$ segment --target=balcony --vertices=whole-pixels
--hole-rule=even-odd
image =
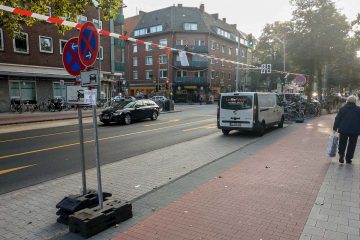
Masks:
[[[188,50],[186,51],[197,53],[208,53],[208,46],[204,46],[192,45],[188,45]],[[180,50],[184,50],[184,45],[176,45],[173,47]]]
[[[198,77],[190,76],[186,76],[184,77],[175,77],[175,84],[180,85],[206,85],[207,83],[207,77]]]
[[[117,62],[115,62],[115,71],[118,72],[125,72],[125,63]]]
[[[208,61],[193,61],[189,60],[189,66],[182,66],[180,61],[175,61],[175,62],[174,66],[178,68],[185,69],[200,70],[208,68]]]

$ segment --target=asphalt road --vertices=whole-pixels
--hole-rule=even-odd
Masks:
[[[8,192],[77,172],[81,171],[81,161],[78,126],[72,125],[53,127],[46,127],[44,122],[44,128],[0,134],[0,194]],[[216,127],[216,105],[195,105],[193,106],[184,106],[181,112],[165,114],[161,114],[156,121],[147,120],[126,126],[114,124],[109,126],[104,126],[99,122],[99,135],[100,159],[102,164],[110,163],[186,141],[208,135],[217,132],[221,133]],[[86,169],[95,167],[95,158],[94,131],[91,123],[85,123],[84,128]]]

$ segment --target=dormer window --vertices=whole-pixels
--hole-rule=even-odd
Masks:
[[[184,30],[193,31],[199,30],[198,29],[197,23],[184,23]]]

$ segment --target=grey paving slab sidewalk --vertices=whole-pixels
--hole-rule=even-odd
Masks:
[[[106,165],[102,167],[102,173],[103,191],[111,192],[116,199],[133,200],[161,186],[225,155],[235,151],[249,143],[248,139],[239,139],[239,141],[233,141],[233,139],[223,137],[222,134],[217,133],[202,138],[175,145],[114,163]],[[0,196],[0,239],[50,239],[68,232],[68,227],[61,224],[56,223],[56,212],[55,205],[66,195],[79,193],[81,186],[81,175],[78,173],[5,194]],[[87,170],[88,188],[96,189],[96,169]],[[95,236],[98,239],[108,239],[109,232],[117,230],[113,228]],[[257,137],[250,140],[256,141]],[[175,160],[181,158],[181,162]]]
[[[338,164],[338,157],[333,158],[315,202],[301,236],[300,240],[323,240],[327,239],[340,240],[360,240],[360,170],[359,143],[353,160],[353,164]]]

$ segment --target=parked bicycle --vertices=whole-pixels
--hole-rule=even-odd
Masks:
[[[23,107],[22,100],[20,99],[11,99],[10,104],[10,109],[12,112],[16,112],[21,113],[23,112]]]

